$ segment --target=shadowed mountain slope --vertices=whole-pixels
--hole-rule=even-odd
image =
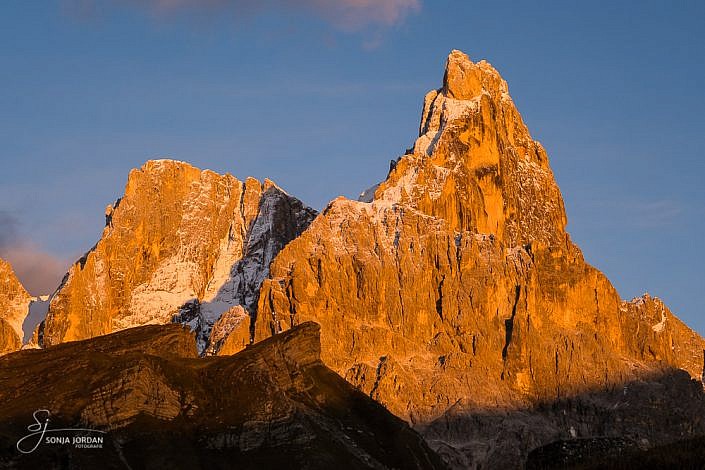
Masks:
[[[178,325],[139,327],[89,340],[65,343],[45,350],[20,351],[0,358],[0,463],[3,467],[17,465],[21,468],[225,468],[445,468],[438,457],[410,427],[320,363],[319,326],[310,322],[230,357],[198,358],[193,335]],[[42,445],[33,453],[21,456],[14,447],[32,421],[32,412],[42,409],[51,411],[51,428],[78,427],[107,431],[103,449],[76,449],[71,446]]]

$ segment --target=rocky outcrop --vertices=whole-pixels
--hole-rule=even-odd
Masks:
[[[32,298],[23,287],[18,279],[9,263],[0,258],[0,355],[15,351],[22,347],[24,334],[22,328],[24,320],[28,313]]]
[[[230,355],[239,352],[251,343],[251,316],[240,306],[236,306],[225,312],[214,324],[209,340],[209,345],[206,351],[207,355]]]
[[[23,351],[0,358],[0,434],[7,443],[0,450],[0,465],[4,468],[54,468],[67,461],[75,468],[321,468],[387,468],[436,469],[445,468],[440,459],[409,426],[324,366],[320,360],[319,326],[309,322],[268,341],[264,341],[233,356],[198,359],[193,334],[179,325],[137,327],[89,340],[67,343],[41,350]],[[102,448],[88,450],[67,445],[57,446],[43,444],[30,454],[17,453],[13,443],[23,436],[35,410],[43,410],[50,418],[50,429],[81,427],[105,432]]]
[[[631,300],[622,302],[620,306],[620,313],[632,321],[624,323],[624,335],[629,343],[629,347],[632,351],[636,351],[644,360],[672,364],[687,371],[693,378],[700,379],[705,368],[705,351],[703,338],[688,327],[675,316],[671,312],[659,298],[653,297],[647,293],[642,296]]]
[[[593,389],[608,388],[676,367],[699,379],[703,369],[702,354],[705,342],[654,299],[625,303],[605,276],[587,263],[565,231],[567,217],[544,150],[530,135],[508,93],[506,82],[484,61],[475,64],[457,50],[448,57],[443,87],[426,95],[419,136],[411,152],[397,160],[369,203],[336,198],[304,233],[278,254],[261,289],[254,336],[259,340],[304,321],[314,320],[322,325],[322,361],[397,415],[421,427],[461,407],[467,413],[492,407],[523,409],[543,401],[565,399]],[[464,444],[455,440],[448,447],[460,449]]]
[[[267,274],[269,263],[283,246],[302,232],[315,215],[313,211],[266,179],[262,184],[251,177],[242,182],[228,174],[220,175],[209,170],[200,170],[186,163],[169,160],[148,161],[142,168],[130,172],[124,196],[106,209],[106,226],[97,245],[72,266],[51,302],[45,324],[43,340],[46,345],[92,337],[140,325],[169,323],[173,320],[188,324],[196,331],[200,351],[205,350],[212,326],[224,312],[239,304],[253,314],[262,280]]]

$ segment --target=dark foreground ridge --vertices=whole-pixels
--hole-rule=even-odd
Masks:
[[[326,367],[320,360],[320,327],[311,321],[232,356],[198,359],[192,333],[178,325],[150,326],[136,328],[84,341],[67,343],[44,350],[22,351],[0,358],[0,468],[168,468],[172,469],[229,468],[382,468],[427,469],[445,468],[440,459],[409,426]],[[51,414],[49,429],[76,427],[106,431],[102,449],[75,448],[73,444],[42,444],[32,453],[20,454],[15,443],[27,434],[34,410],[47,409]]]
[[[705,394],[702,383],[692,379],[684,370],[666,369],[646,374],[637,379],[606,387],[601,387],[562,399],[542,401],[531,406],[508,409],[499,407],[468,411],[460,407],[420,429],[429,444],[452,468],[596,469],[622,469],[705,468],[705,447],[698,447],[698,443],[705,444]],[[462,440],[467,443],[463,446],[450,446]]]
[[[531,452],[526,466],[527,470],[549,470],[556,469],[605,470],[662,469],[699,470],[705,467],[705,437],[681,440],[649,449],[644,449],[631,441],[620,438],[606,438],[563,441],[558,441]]]

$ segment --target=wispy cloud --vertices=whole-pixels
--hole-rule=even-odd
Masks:
[[[375,25],[390,26],[403,22],[409,14],[418,12],[421,7],[420,0],[305,0],[301,1],[285,1],[291,7],[302,5],[308,8],[339,28],[350,31],[355,31],[363,28],[371,24]]]
[[[670,225],[683,213],[683,209],[677,202],[670,200],[656,200],[658,201],[635,202],[631,204],[627,205],[626,209],[629,210],[635,224],[643,228],[662,228]]]
[[[676,223],[684,212],[682,204],[670,199],[661,199],[649,201],[641,200],[617,200],[597,199],[581,205],[586,209],[596,213],[596,219],[602,218],[607,225],[612,225],[616,219],[622,225],[643,229],[661,229],[671,226]]]
[[[65,0],[72,10],[88,16],[96,14],[107,5],[127,6],[140,9],[160,17],[190,13],[220,14],[222,13],[231,14],[238,18],[279,12],[289,14],[313,15],[323,20],[338,30],[346,32],[357,32],[370,28],[385,28],[400,24],[411,14],[416,13],[421,10],[421,0],[211,0]]]
[[[12,214],[6,211],[0,211],[0,256],[11,264],[18,278],[28,292],[33,295],[51,294],[57,287],[70,264],[69,260],[63,259],[48,253],[21,233],[19,220]]]

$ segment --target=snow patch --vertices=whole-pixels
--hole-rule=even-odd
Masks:
[[[184,261],[175,256],[164,261],[152,275],[149,281],[138,286],[133,290],[127,314],[116,316],[113,321],[113,329],[117,330],[149,324],[159,324],[168,323],[175,312],[183,305],[189,301],[198,297],[194,287],[194,277],[198,270],[198,265],[192,261]]]
[[[444,131],[455,121],[468,118],[473,114],[479,112],[482,94],[468,100],[462,100],[446,97],[443,93],[439,93],[433,99],[432,103],[427,107],[425,106],[423,119],[424,121],[421,126],[421,133],[414,145],[414,153],[421,155],[431,155],[436,145]]]
[[[396,202],[402,202],[404,193],[409,196],[413,195],[418,187],[417,181],[419,172],[419,165],[413,165],[395,181],[393,186],[386,187],[380,198],[381,199],[390,200]]]
[[[379,183],[367,189],[360,193],[358,200],[359,202],[370,203],[373,201],[375,193],[377,189],[380,185],[382,183]]]
[[[656,324],[652,326],[652,330],[657,333],[662,333],[665,328],[667,318],[665,314],[665,310],[663,306],[661,308],[661,320]]]
[[[294,237],[301,233],[315,217],[316,212],[305,206],[298,200],[289,196],[273,184],[269,184],[267,190],[261,195],[258,213],[247,231],[244,221],[240,219],[232,221],[228,235],[220,242],[220,252],[217,258],[211,278],[202,297],[184,302],[173,320],[188,325],[196,332],[199,354],[206,352],[214,326],[225,313],[234,311],[238,307],[252,315],[256,312],[261,284],[268,275],[271,262],[283,247]]]

